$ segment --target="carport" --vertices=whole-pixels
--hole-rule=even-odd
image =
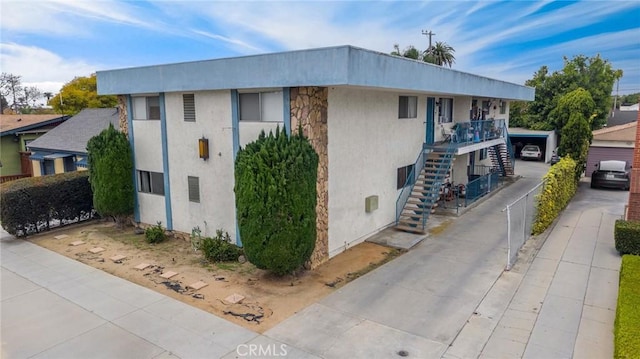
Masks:
[[[516,158],[520,158],[520,152],[523,147],[528,144],[534,145],[538,145],[544,155],[544,161],[549,163],[553,152],[558,146],[556,131],[547,131],[533,130],[515,127],[513,128],[509,128],[509,136]]]

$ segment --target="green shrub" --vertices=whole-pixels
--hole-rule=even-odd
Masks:
[[[536,210],[536,214],[532,229],[532,234],[540,234],[549,226],[566,206],[576,193],[577,187],[577,183],[575,179],[576,163],[571,157],[563,157],[559,162],[552,166],[544,177],[545,183],[540,193],[537,197]]]
[[[318,157],[311,145],[299,129],[298,134],[289,136],[278,128],[275,134],[271,133],[267,136],[262,132],[256,141],[249,144],[238,153],[235,165],[235,189],[238,224],[245,254],[248,260],[259,268],[269,270],[278,275],[291,273],[308,261],[315,247],[316,235],[316,188]]]
[[[640,222],[634,221],[617,220],[615,223],[614,233],[615,245],[616,250],[622,255],[627,254],[640,255]]]
[[[638,358],[640,351],[640,284],[640,256],[628,255],[622,257],[618,298],[614,331],[615,338],[614,345],[614,358],[619,359],[625,359]]]
[[[217,262],[237,261],[239,257],[243,253],[241,248],[232,243],[228,233],[217,229],[215,238],[205,237],[200,239],[199,248],[202,251],[205,258],[210,261]]]
[[[88,174],[85,170],[54,175],[25,178],[5,183],[0,188],[0,220],[5,230],[9,233],[16,236],[23,236],[49,229],[49,223],[53,220],[60,220],[60,225],[93,218],[92,193],[88,178]]]
[[[98,135],[91,138],[87,144],[90,181],[93,192],[93,203],[96,210],[100,215],[105,217],[109,216],[114,218],[119,227],[123,225],[127,216],[133,214],[134,204],[134,184],[132,179],[133,163],[129,141],[123,133],[117,130],[110,124],[108,128],[104,130]]]
[[[157,224],[153,226],[148,227],[145,231],[145,237],[147,242],[150,243],[158,243],[163,241],[167,239],[167,234],[166,236],[165,230],[162,226],[161,222],[157,222]]]

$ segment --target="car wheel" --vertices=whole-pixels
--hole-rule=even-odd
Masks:
[[[590,184],[590,188],[595,189],[593,188],[597,188],[596,187],[592,181]]]

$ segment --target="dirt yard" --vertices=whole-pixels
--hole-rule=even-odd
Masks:
[[[202,255],[194,250],[188,241],[173,238],[158,244],[147,244],[144,234],[135,234],[133,226],[119,231],[112,222],[95,222],[72,226],[51,232],[29,237],[32,242],[66,256],[207,311],[257,332],[262,333],[292,315],[334,291],[345,284],[403,253],[400,251],[370,243],[363,243],[351,248],[314,270],[301,272],[296,276],[276,277],[248,263],[212,263],[205,261]],[[245,297],[239,303],[229,303],[239,296]],[[167,279],[160,275],[170,276],[169,272],[178,273]],[[96,253],[89,251],[97,248],[105,249]]]

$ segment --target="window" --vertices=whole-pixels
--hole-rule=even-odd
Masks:
[[[159,96],[149,96],[145,97],[133,97],[133,120],[160,120],[160,113]]]
[[[45,159],[44,162],[44,171],[43,175],[50,175],[55,174],[55,169],[54,160],[50,159]]]
[[[239,97],[240,121],[246,121],[280,122],[283,121],[283,91],[273,91],[271,92],[247,93],[240,93]]]
[[[76,166],[75,159],[73,156],[71,156],[63,158],[64,172],[72,172],[76,170]]]
[[[401,188],[405,187],[405,184],[409,185],[413,184],[413,174],[411,173],[413,170],[414,165],[412,164],[407,166],[401,167],[397,169],[397,189],[401,189]],[[408,175],[412,175],[408,182],[407,179],[410,176]]]
[[[480,150],[480,160],[484,160],[485,159],[488,157],[488,149],[486,148]]]
[[[164,195],[164,182],[163,173],[152,172],[146,171],[138,171],[139,175],[139,192],[150,193],[161,195]]]
[[[188,176],[188,191],[189,201],[192,202],[200,202],[199,183],[199,177]]]
[[[449,123],[453,122],[453,99],[449,98],[440,98],[439,103],[439,123]]]
[[[499,112],[501,114],[506,114],[506,109],[507,105],[506,101],[502,101],[502,99],[499,104],[500,109]]]
[[[184,121],[187,122],[195,122],[196,120],[195,105],[195,98],[194,94],[183,94],[183,105]]]
[[[399,96],[399,107],[398,118],[417,118],[417,96]]]

